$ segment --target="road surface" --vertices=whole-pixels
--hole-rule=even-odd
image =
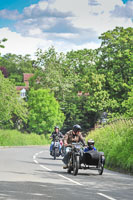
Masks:
[[[60,157],[55,160],[49,155],[49,146],[33,146],[29,147],[10,147],[0,148],[0,200],[72,200],[133,200],[133,176],[121,174],[104,169],[103,175],[99,175],[97,170],[79,170],[78,176],[74,176],[71,174],[67,174],[67,170],[63,169],[62,157]]]

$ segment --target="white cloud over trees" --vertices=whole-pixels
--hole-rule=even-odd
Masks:
[[[47,0],[42,0],[37,3],[24,8],[21,14],[16,10],[9,10],[5,9],[0,11],[0,19],[10,19],[10,21],[14,22],[12,30],[7,26],[0,29],[0,33],[5,33],[4,37],[8,37],[8,42],[7,46],[9,51],[9,46],[14,40],[14,44],[19,37],[20,44],[25,52],[28,52],[28,46],[26,51],[25,49],[27,44],[29,42],[29,53],[41,46],[43,50],[50,45],[54,45],[57,50],[64,51],[70,50],[72,48],[79,49],[85,46],[87,48],[92,47],[93,43],[94,48],[98,47],[100,42],[97,37],[102,33],[115,28],[117,26],[121,26],[125,28],[132,26],[132,13],[133,2],[129,1],[127,4],[123,4],[122,0],[111,0],[107,1],[103,0]],[[21,41],[27,41],[27,43],[20,43]],[[7,49],[1,50],[6,52]]]

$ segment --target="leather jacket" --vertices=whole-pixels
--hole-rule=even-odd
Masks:
[[[51,136],[52,140],[54,141],[56,138],[63,139],[63,134],[61,132],[55,133],[57,132],[53,132]]]
[[[77,135],[73,134],[73,131],[71,130],[67,132],[64,137],[64,144],[68,145],[66,144],[72,144],[74,142],[79,143],[77,142],[82,142],[83,145],[85,145],[84,139],[83,138],[82,133],[80,133]]]

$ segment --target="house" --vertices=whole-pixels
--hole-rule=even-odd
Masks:
[[[16,86],[16,89],[19,93],[20,91],[20,94],[21,98],[25,98],[26,96],[26,92],[29,88],[29,79],[35,74],[31,73],[23,73],[23,81],[25,84],[25,86]]]
[[[85,93],[84,93],[81,91],[79,91],[77,95],[80,97],[81,96],[89,96],[89,92]]]

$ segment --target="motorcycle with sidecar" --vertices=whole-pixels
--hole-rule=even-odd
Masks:
[[[73,175],[77,175],[78,174],[78,170],[81,169],[88,170],[86,169],[94,170],[98,170],[99,175],[102,175],[104,169],[105,159],[104,152],[100,152],[92,150],[87,152],[84,152],[84,148],[81,143],[72,143],[72,144],[69,149],[69,157],[68,168],[67,172],[69,173],[73,172]]]

